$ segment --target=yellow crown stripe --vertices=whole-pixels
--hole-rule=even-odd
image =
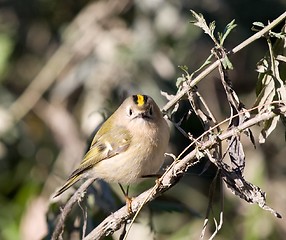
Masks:
[[[138,106],[141,106],[145,104],[145,99],[143,95],[138,94],[137,97],[137,102]]]

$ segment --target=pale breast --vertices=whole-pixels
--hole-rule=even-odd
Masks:
[[[138,129],[135,134],[133,134],[130,147],[126,151],[108,159],[103,160],[96,165],[90,174],[98,178],[103,179],[108,182],[113,182],[125,184],[130,184],[139,180],[142,176],[147,175],[156,174],[164,162],[164,156],[169,140],[169,128],[165,120],[161,124],[151,127],[145,123],[139,126],[141,127],[129,125],[129,128]]]

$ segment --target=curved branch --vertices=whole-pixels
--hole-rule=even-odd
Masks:
[[[132,209],[135,213],[141,206],[141,205],[149,202],[164,192],[169,189],[178,182],[178,180],[188,169],[193,164],[192,160],[196,158],[197,154],[197,148],[188,154],[182,159],[176,162],[172,167],[167,169],[164,175],[159,179],[158,183],[153,188],[149,189],[138,196],[132,200]],[[109,235],[120,228],[120,227],[126,220],[131,218],[133,214],[128,213],[126,206],[125,206],[120,209],[114,213],[113,213],[104,220],[92,231],[83,239],[85,240],[100,239],[105,236]],[[200,148],[200,152],[210,148],[215,145],[219,142],[225,140],[231,136],[248,128],[258,123],[272,118],[277,115],[276,113],[282,114],[286,114],[286,106],[282,106],[284,107],[277,108],[275,112],[268,112],[254,117],[245,122],[238,127],[230,130],[216,137],[216,139],[203,142]]]

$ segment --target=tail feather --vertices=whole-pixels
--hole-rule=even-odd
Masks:
[[[81,179],[81,175],[76,175],[74,176],[73,176],[70,178],[68,180],[56,193],[53,197],[54,198],[60,195],[69,188]]]

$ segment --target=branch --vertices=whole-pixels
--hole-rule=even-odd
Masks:
[[[132,204],[132,209],[135,213],[141,206],[141,205],[149,202],[176,184],[181,177],[188,169],[192,164],[192,160],[196,158],[198,149],[196,149],[187,154],[182,160],[176,161],[174,165],[167,169],[163,176],[159,179],[158,183],[153,188],[149,189],[133,199]],[[103,221],[91,232],[83,239],[85,240],[100,239],[111,234],[115,231],[119,229],[124,222],[132,217],[134,213],[132,214],[128,213],[126,206],[125,206],[120,209],[114,213],[109,216]],[[268,112],[254,117],[245,122],[236,128],[234,128],[218,136],[216,140],[208,140],[203,142],[199,150],[203,151],[210,148],[215,145],[219,142],[225,140],[231,136],[248,128],[262,121],[268,120],[277,115],[273,112]],[[282,106],[284,107],[277,108],[275,112],[278,112],[284,114],[286,113],[286,106]]]
[[[73,195],[65,205],[60,216],[60,218],[57,223],[51,239],[51,240],[55,240],[59,239],[60,235],[63,233],[65,220],[68,214],[72,209],[72,208],[76,202],[81,201],[82,198],[84,197],[86,189],[96,180],[94,178],[90,178],[85,181]]]
[[[186,93],[203,79],[215,69],[217,68],[221,60],[217,60],[209,66],[203,71],[187,85],[179,92],[174,97],[174,98],[169,101],[162,109],[163,113],[167,111],[179,101]],[[234,54],[238,52],[256,40],[262,37],[266,33],[286,18],[286,11],[273,21],[267,26],[244,41],[231,50],[230,49],[229,54]]]
[[[125,206],[109,216],[103,221],[91,232],[83,240],[99,239],[110,234],[119,229],[124,222],[132,217],[144,204],[149,202],[176,184],[190,166],[194,164],[192,160],[196,158],[198,149],[195,149],[179,161],[175,161],[166,171],[155,186],[141,194],[132,201],[132,207],[133,213],[129,213]],[[210,148],[220,142],[258,123],[272,118],[277,115],[276,112],[269,112],[256,116],[237,127],[225,132],[217,137],[216,139],[208,140],[202,143],[199,150],[203,152],[205,150]],[[93,179],[89,179],[80,187],[68,202],[64,208],[60,219],[53,234],[52,239],[58,239],[63,230],[65,218],[70,211],[72,207],[83,195],[88,186],[95,180]],[[189,85],[185,87],[172,99],[163,107],[162,111],[166,112],[175,104],[193,87],[216,68],[217,68],[221,60],[218,60],[208,67],[195,78]],[[286,11],[281,16],[276,19],[266,27],[249,38],[230,51],[229,54],[234,54],[261,37],[286,17]],[[278,112],[286,113],[286,107],[275,108]],[[212,131],[211,129],[205,133]]]

